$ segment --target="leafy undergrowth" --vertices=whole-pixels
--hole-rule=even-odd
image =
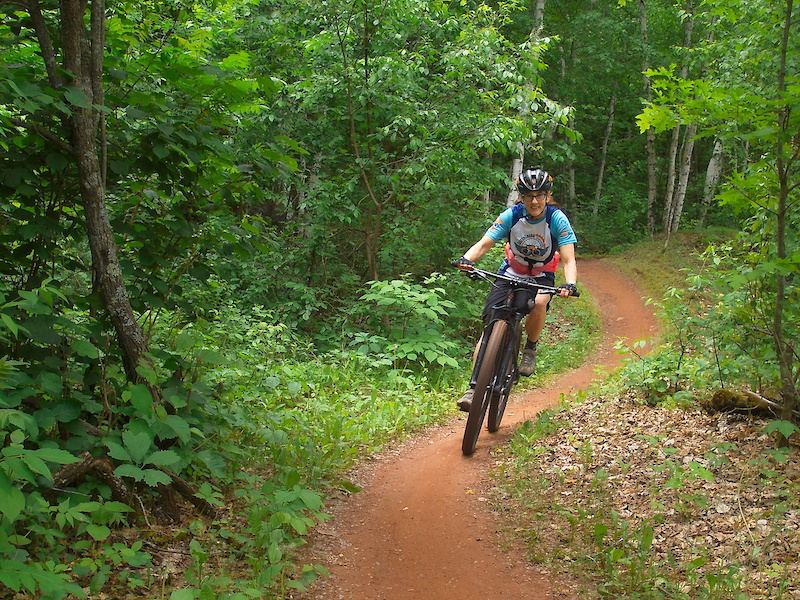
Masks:
[[[498,464],[496,502],[509,537],[526,543],[530,558],[573,586],[576,598],[786,599],[800,597],[800,457],[795,449],[775,450],[774,437],[763,433],[768,422],[748,416],[643,406],[632,399],[604,400],[594,398],[560,411],[549,411],[522,427]]]

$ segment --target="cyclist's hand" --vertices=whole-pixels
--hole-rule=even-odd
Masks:
[[[451,265],[460,269],[465,270],[470,270],[474,267],[474,263],[462,256],[462,257],[451,262]]]
[[[558,287],[560,297],[579,296],[579,293],[576,285],[571,283],[567,283],[559,286]]]

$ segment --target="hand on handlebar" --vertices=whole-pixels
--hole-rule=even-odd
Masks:
[[[451,262],[451,265],[460,269],[468,271],[474,269],[474,263],[462,256],[462,257]]]
[[[579,294],[578,290],[576,285],[571,283],[567,283],[558,286],[557,289],[560,297],[565,298],[571,296],[578,296]]]

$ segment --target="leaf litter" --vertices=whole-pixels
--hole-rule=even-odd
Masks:
[[[620,589],[667,587],[682,595],[649,595],[640,597],[800,598],[800,459],[795,447],[778,452],[773,436],[763,434],[767,421],[744,415],[647,406],[630,397],[612,401],[592,398],[547,417],[561,425],[544,438],[534,432],[539,425],[522,426],[512,443],[524,445],[513,454],[502,448],[497,450],[495,505],[509,539],[525,539],[530,558],[559,578],[585,579],[583,597],[597,597],[598,590],[608,596],[610,579]],[[727,590],[730,595],[700,596],[701,590]],[[584,575],[603,572],[603,578]]]

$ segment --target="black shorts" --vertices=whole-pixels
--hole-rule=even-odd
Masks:
[[[508,316],[496,310],[492,307],[508,304],[508,299],[513,285],[499,279],[494,286],[490,290],[486,299],[482,316],[484,326],[488,325],[495,318]],[[532,291],[523,288],[517,295],[515,301],[516,306],[524,306],[533,295]],[[554,275],[544,275],[534,278],[535,283],[553,287],[555,278]]]

